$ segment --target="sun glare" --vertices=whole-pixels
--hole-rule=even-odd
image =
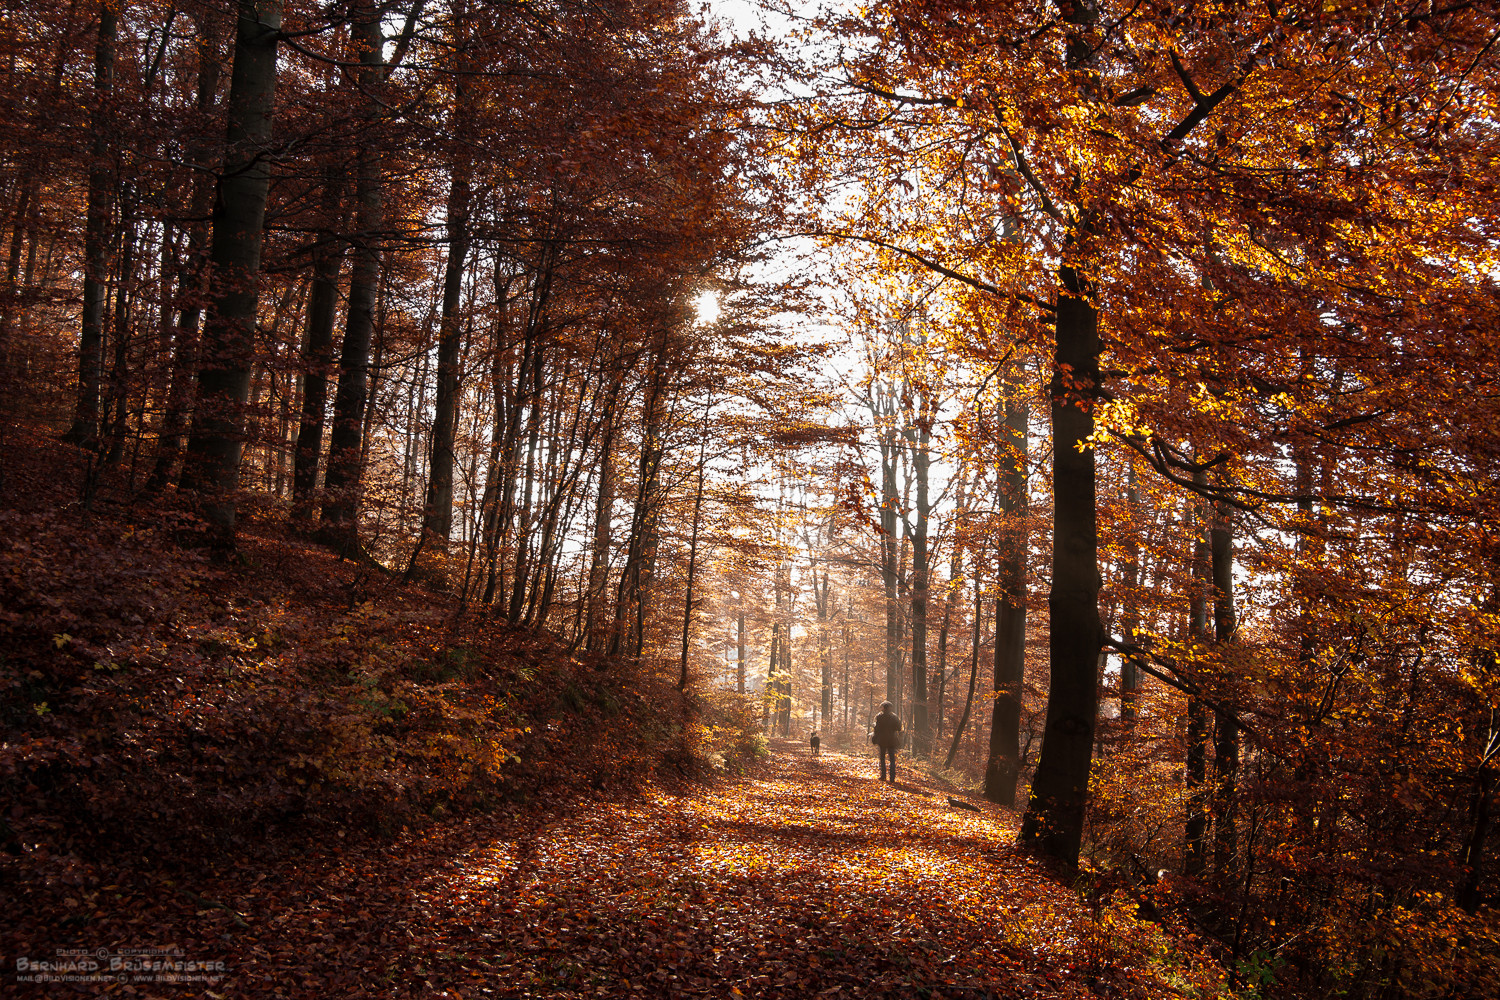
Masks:
[[[711,324],[717,320],[721,312],[717,292],[705,290],[696,297],[696,310],[697,322],[701,325]]]

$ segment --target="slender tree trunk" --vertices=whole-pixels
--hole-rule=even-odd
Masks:
[[[737,664],[736,675],[737,691],[740,695],[745,693],[746,679],[746,646],[745,613],[743,607],[739,607],[736,618],[737,622]]]
[[[254,355],[263,223],[269,188],[269,171],[266,147],[270,141],[277,76],[277,49],[281,25],[282,0],[239,0],[235,52],[227,110],[226,151],[211,224],[211,264],[214,292],[203,342],[199,400],[184,465],[183,484],[205,494],[205,518],[226,539],[233,538],[240,461],[245,438],[245,407]]]
[[[507,395],[509,338],[508,333],[511,278],[505,274],[498,259],[492,273],[497,312],[491,348],[490,382],[493,408],[489,457],[483,503],[486,580],[481,601],[488,606],[492,603],[500,581],[504,526],[503,522],[504,494],[506,487],[506,443],[509,424],[509,413]],[[600,469],[600,489],[604,488],[609,477],[608,432],[606,428],[606,439],[601,448]],[[586,621],[584,628],[592,650],[594,646],[590,624]],[[590,566],[591,578],[596,563]]]
[[[302,357],[302,405],[294,457],[293,494],[299,516],[310,521],[316,513],[312,498],[315,490],[327,415],[328,383],[333,363],[334,331],[342,257],[341,248],[335,233],[341,226],[340,212],[344,191],[342,172],[330,164],[324,169],[322,207],[324,228],[318,235],[312,258],[313,272]]]
[[[829,597],[830,577],[825,564],[823,576],[819,614],[820,695],[820,712],[825,728],[831,716],[833,697],[833,667],[831,643],[828,632],[829,622]]]
[[[378,242],[383,224],[384,206],[381,158],[373,140],[359,146],[356,171],[356,232],[343,341],[341,347],[325,485],[328,496],[320,517],[330,542],[347,555],[359,551],[357,520],[363,467],[365,411],[368,403],[370,358],[380,277],[380,255]],[[384,36],[379,8],[367,2],[357,9],[354,33],[362,48],[359,80],[369,94],[382,80]],[[367,126],[373,126],[380,116],[380,105],[372,98],[367,101],[363,112]]]
[[[944,765],[945,769],[952,767],[970,717],[973,700],[977,684],[978,658],[980,643],[982,610],[981,593],[978,576],[976,574],[975,589],[974,623],[971,646],[971,671],[964,708],[956,727],[954,734]]]
[[[925,757],[930,752],[931,738],[927,686],[927,648],[929,580],[928,531],[930,512],[929,482],[931,421],[933,417],[931,403],[924,394],[917,427],[906,431],[912,446],[912,467],[916,482],[916,521],[912,535],[913,547],[911,602],[911,652],[913,753]]]
[[[851,703],[850,694],[850,633],[846,610],[846,618],[843,628],[842,661],[842,677],[841,690],[842,694],[841,729],[846,730],[850,727],[850,707]]]
[[[611,524],[613,515],[614,481],[612,471],[615,416],[609,413],[600,448],[599,461],[599,479],[594,520],[594,534],[590,564],[585,627],[587,649],[593,650],[602,634],[602,627],[607,615],[606,601]],[[741,654],[741,673],[743,676],[743,648]],[[741,612],[741,633],[743,636],[743,612]]]
[[[112,116],[118,14],[112,2],[100,0],[94,62],[94,105],[91,111],[91,140],[85,230],[83,299],[78,376],[78,392],[73,423],[64,439],[90,448],[97,444],[101,419],[101,388],[104,352],[104,314],[108,285],[108,253],[114,182],[113,156],[108,131]]]
[[[1023,695],[1025,662],[1028,533],[1025,520],[1028,512],[1027,466],[1029,407],[1016,402],[1017,386],[1007,386],[999,488],[999,506],[1005,521],[997,551],[996,645],[994,652],[994,685],[996,694],[993,706],[984,793],[987,800],[1008,806],[1015,806],[1020,757],[1020,723]]]
[[[1214,868],[1220,879],[1230,876],[1237,850],[1236,820],[1235,816],[1239,762],[1239,720],[1232,707],[1235,701],[1232,679],[1222,675],[1217,686],[1219,707],[1215,709],[1214,747],[1216,780],[1213,802],[1214,824],[1213,838]],[[1216,503],[1210,535],[1214,608],[1215,645],[1220,656],[1220,668],[1226,675],[1232,666],[1223,659],[1233,641],[1237,625],[1233,581],[1233,540],[1229,509],[1226,504]]]
[[[778,675],[778,661],[780,637],[780,623],[773,621],[764,696],[765,712],[765,727],[768,735],[774,735],[773,725],[779,720],[779,705],[780,687]],[[777,609],[779,614],[779,599]]]
[[[831,579],[827,563],[823,563],[820,575],[819,569],[820,557],[816,546],[821,543],[821,528],[819,528],[816,543],[809,539],[810,566],[814,601],[817,617],[817,627],[819,658],[819,697],[818,710],[825,725],[831,714],[833,676],[832,654],[828,629],[831,616],[830,590]]]
[[[936,739],[941,740],[945,733],[946,659],[955,598],[961,596],[962,586],[960,582],[963,550],[959,542],[960,527],[967,511],[967,470],[961,465],[953,518],[954,528],[943,617],[939,632],[937,671],[937,690],[935,711],[936,727]]]
[[[627,553],[616,598],[614,625],[607,650],[610,655],[618,655],[625,645],[629,615],[634,614],[635,655],[639,655],[641,638],[644,633],[646,612],[645,577],[654,524],[660,466],[664,445],[661,439],[663,397],[666,392],[667,346],[663,330],[656,348],[651,377],[643,405],[644,421],[638,472],[638,486],[630,536],[626,548]]]
[[[108,468],[118,468],[123,459],[127,424],[129,389],[129,352],[131,344],[131,292],[136,232],[129,207],[122,204],[120,224],[122,234],[112,315],[113,364],[110,372],[109,389],[101,415],[113,408],[113,414],[106,428],[109,448],[103,464]]]
[[[688,682],[689,657],[697,549],[701,519],[708,429],[707,424],[708,415],[712,405],[712,396],[705,405],[700,437],[700,451],[698,459],[697,478],[687,574],[679,676],[677,687],[679,691],[685,690]]]
[[[507,617],[513,623],[520,623],[526,585],[533,571],[533,536],[537,518],[533,500],[537,490],[537,465],[543,416],[543,393],[545,371],[539,355],[531,369],[531,385],[528,392],[527,449],[515,558]]]
[[[195,221],[190,223],[185,257],[177,276],[177,321],[173,336],[173,360],[166,407],[160,427],[157,450],[145,490],[156,493],[168,486],[183,450],[197,388],[201,301],[206,273],[208,232],[201,220],[212,211],[215,189],[207,162],[211,157],[211,144],[202,142],[191,157],[201,168],[195,174],[189,211]],[[220,54],[222,25],[215,15],[205,13],[197,19],[198,112],[207,116],[214,108],[221,75]]]
[[[1184,873],[1191,877],[1202,876],[1207,859],[1208,806],[1205,783],[1207,767],[1208,709],[1198,697],[1189,697],[1185,778],[1189,795],[1185,837]],[[1207,519],[1200,513],[1190,521],[1194,537],[1192,556],[1191,589],[1189,603],[1189,639],[1195,654],[1202,655],[1208,644],[1208,594],[1212,572]],[[1200,469],[1195,475],[1195,483],[1206,486],[1206,476]]]
[[[888,425],[895,415],[894,393],[878,390],[871,410],[879,437],[881,469],[881,573],[885,599],[885,662],[886,668],[885,699],[899,706],[901,683],[900,645],[903,630],[899,605],[899,571],[898,566],[900,547],[898,497],[896,486],[896,474],[901,451],[897,431]]]
[[[1140,550],[1139,501],[1135,465],[1132,459],[1127,465],[1126,509],[1130,523],[1125,538],[1122,578],[1123,595],[1120,624],[1122,637],[1125,642],[1134,644],[1139,626]],[[1136,721],[1140,686],[1140,671],[1134,656],[1124,656],[1121,663],[1120,696],[1120,718],[1126,728],[1133,728]]]
[[[32,202],[38,195],[38,182],[33,169],[30,176],[22,180],[12,215],[6,269],[6,279],[0,306],[0,393],[10,394],[10,353],[11,329],[16,313],[21,307],[22,290],[20,284],[22,249],[25,244],[26,222]]]
[[[454,166],[448,197],[446,230],[449,249],[443,289],[437,372],[437,382],[429,475],[423,527],[428,557],[432,562],[431,576],[436,583],[446,579],[445,563],[452,526],[454,446],[459,396],[459,360],[463,329],[461,311],[462,290],[468,249],[468,219],[470,192],[467,162]]]

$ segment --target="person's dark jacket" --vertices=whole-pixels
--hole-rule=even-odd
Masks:
[[[872,739],[875,744],[883,748],[894,749],[899,748],[902,725],[900,719],[894,712],[884,710],[875,716]]]

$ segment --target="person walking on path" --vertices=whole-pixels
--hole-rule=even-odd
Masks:
[[[900,745],[902,727],[901,720],[893,711],[893,705],[888,701],[883,701],[880,706],[881,710],[875,718],[871,740],[880,750],[881,780],[895,784],[895,764],[896,752]],[[887,759],[889,759],[889,777],[887,780]]]

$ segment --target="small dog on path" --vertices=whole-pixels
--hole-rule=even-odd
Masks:
[[[820,754],[820,735],[815,729],[810,736],[810,745],[812,755],[816,756]]]

